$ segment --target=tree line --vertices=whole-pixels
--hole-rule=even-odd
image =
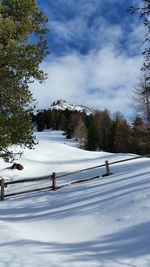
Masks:
[[[150,140],[149,135],[150,131],[150,127],[149,122],[145,124],[143,119],[139,116],[136,116],[132,124],[127,121],[121,113],[117,112],[112,119],[108,110],[98,111],[92,115],[88,116],[83,112],[74,111],[66,110],[65,111],[59,110],[53,110],[49,109],[40,111],[35,115],[32,114],[33,123],[36,127],[38,131],[42,131],[46,129],[58,130],[62,130],[68,139],[73,138],[80,143],[80,148],[93,151],[102,151],[120,153],[134,153],[143,155],[150,153]]]

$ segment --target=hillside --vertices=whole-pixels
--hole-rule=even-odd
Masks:
[[[124,266],[135,267],[150,267],[150,252],[149,248],[150,236],[149,232],[150,222],[150,192],[149,194],[150,181],[149,177],[150,171],[150,158],[142,158],[140,159],[121,163],[111,166],[112,175],[108,177],[101,177],[105,172],[104,168],[86,171],[78,174],[62,178],[56,183],[61,184],[76,179],[81,179],[97,175],[101,176],[98,179],[75,185],[68,186],[55,191],[49,191],[8,198],[4,201],[0,203],[1,207],[0,224],[0,258],[1,260],[0,267],[59,267],[120,267]],[[77,143],[71,140],[66,140],[64,136],[60,132],[54,131],[47,131],[40,133],[36,133],[39,143],[34,150],[25,149],[23,157],[18,161],[24,165],[24,171],[10,170],[11,165],[0,161],[0,176],[10,181],[16,179],[46,175],[56,172],[57,175],[103,164],[105,160],[113,161],[132,157],[135,155],[129,154],[117,154],[102,152],[91,152],[79,149]],[[5,189],[7,191],[16,190],[20,190],[19,185]],[[32,184],[28,184],[21,189],[30,188]]]
[[[100,151],[100,150],[114,153],[131,153],[136,154],[145,155],[150,153],[150,129],[149,124],[144,123],[143,119],[137,115],[131,124],[131,122],[129,123],[120,112],[116,113],[113,117],[107,109],[102,111],[98,110],[93,110],[87,107],[80,105],[69,104],[64,100],[58,100],[53,103],[49,109],[42,110],[37,112],[36,114],[32,114],[32,121],[35,129],[40,132],[46,129],[50,129],[63,131],[68,139],[73,139],[77,140],[80,145],[80,148],[92,151]]]

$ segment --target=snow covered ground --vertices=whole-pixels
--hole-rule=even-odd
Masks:
[[[135,160],[121,163],[111,166],[112,176],[106,177],[100,176],[105,173],[105,168],[101,168],[87,171],[58,180],[59,184],[72,180],[86,178],[99,175],[98,179],[83,183],[67,186],[55,191],[38,192],[20,196],[6,198],[3,202],[0,202],[0,267],[116,267],[150,267],[150,261],[150,158],[143,158]],[[113,154],[102,152],[91,152],[78,149],[77,143],[65,139],[60,132],[48,132],[36,133],[39,143],[34,150],[25,149],[23,157],[17,161],[24,165],[24,171],[10,170],[11,164],[7,164],[0,160],[0,175],[7,180],[36,177],[50,174],[55,171],[57,175],[102,164],[107,160],[112,161],[131,157],[134,155],[124,154]],[[10,186],[5,190],[13,190],[17,191],[21,189],[19,184],[14,186]],[[30,184],[26,185],[22,184],[22,188],[33,186]]]

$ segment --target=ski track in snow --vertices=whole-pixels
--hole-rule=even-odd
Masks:
[[[56,191],[50,191],[33,193],[16,197],[10,197],[0,203],[0,267],[116,267],[150,267],[150,261],[150,158],[144,158],[136,160],[117,164],[110,166],[113,175],[101,178],[101,175],[105,173],[105,168],[91,170],[61,178],[56,182],[60,184],[77,179],[80,179],[100,175],[98,179],[79,184],[67,186]],[[107,160],[112,161],[131,157],[135,156],[130,154],[114,154],[102,152],[91,152],[78,149],[78,143],[66,139],[60,132],[52,131],[48,132],[36,133],[39,143],[34,150],[30,150],[26,149],[22,158],[18,160],[24,167],[24,171],[11,170],[10,165],[0,161],[1,166],[0,175],[6,179],[9,180],[48,175],[55,171],[57,175],[102,164]],[[20,190],[20,184],[7,187],[8,192]],[[29,183],[21,185],[25,190],[38,185]],[[48,185],[49,181],[44,184]]]

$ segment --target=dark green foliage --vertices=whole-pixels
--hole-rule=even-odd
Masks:
[[[45,128],[45,123],[46,119],[44,115],[45,115],[44,112],[40,112],[42,113],[38,113],[37,116],[37,122],[38,120],[37,129],[39,131],[43,131]]]
[[[51,109],[38,112],[37,116],[33,116],[33,122],[37,124],[37,129],[41,131],[41,130],[49,128],[57,130],[63,130],[67,138],[73,138],[80,142],[80,147],[89,150],[93,151],[98,150],[102,150],[110,152],[116,152],[144,154],[150,153],[150,131],[149,126],[144,124],[143,120],[139,117],[135,118],[133,125],[130,125],[124,118],[122,114],[118,112],[113,120],[110,116],[109,112],[106,110],[97,112],[93,115],[87,117],[85,113],[77,112],[73,112],[69,110],[62,111],[58,110],[52,110]]]
[[[20,0],[1,0],[0,5],[0,79],[1,83],[0,84],[0,156],[7,160],[14,157],[9,146],[16,145],[25,146],[31,148],[35,143],[34,137],[32,131],[32,123],[30,115],[32,110],[33,99],[29,89],[29,83],[36,79],[42,82],[46,77],[44,73],[40,70],[39,65],[47,53],[47,42],[44,38],[44,36],[47,32],[47,28],[45,26],[47,19],[42,12],[38,10],[35,0],[28,0],[24,1]]]
[[[99,149],[99,134],[97,124],[96,117],[91,115],[92,116],[87,117],[87,140],[86,149],[89,150],[93,151]]]
[[[110,117],[109,111],[107,110],[103,110],[105,111],[100,111],[96,113],[96,124],[99,135],[99,143],[100,149],[101,149],[105,151],[110,151],[110,144],[111,140],[110,139],[112,123],[112,119]]]
[[[149,124],[144,124],[144,122],[141,117],[137,116],[134,121],[133,123],[132,132],[132,147],[133,153],[141,154],[142,155],[150,153],[150,129]]]
[[[79,115],[77,112],[71,112],[67,110],[66,109],[65,114],[67,117],[67,119],[64,130],[65,130],[66,136],[69,139],[73,137],[74,137],[75,128],[76,128],[78,123]]]
[[[112,147],[111,148],[112,152],[131,152],[131,129],[129,125],[125,119],[123,118],[122,114],[118,113],[117,113],[112,125],[111,136],[111,143]]]

